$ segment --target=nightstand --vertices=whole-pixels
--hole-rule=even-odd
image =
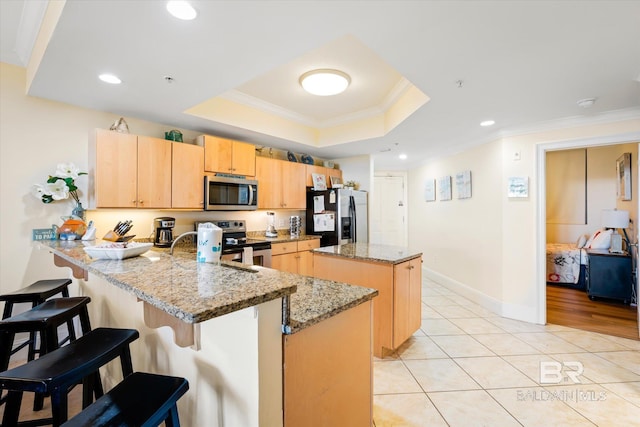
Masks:
[[[631,256],[627,253],[618,254],[610,253],[606,250],[587,249],[588,263],[586,273],[586,280],[587,292],[590,299],[598,297],[622,300],[626,304],[630,303],[632,296],[632,263]]]

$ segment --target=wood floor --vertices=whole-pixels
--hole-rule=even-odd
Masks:
[[[616,302],[599,300],[593,301],[589,299],[586,292],[558,286],[547,285],[547,323],[561,325],[590,331],[639,340],[638,331],[637,307]]]

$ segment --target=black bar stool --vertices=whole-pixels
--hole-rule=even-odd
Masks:
[[[46,280],[39,280],[28,286],[7,294],[0,295],[0,300],[5,302],[2,319],[12,317],[14,304],[21,303],[31,303],[32,308],[44,302],[49,298],[57,294],[62,294],[63,297],[69,297],[68,285],[72,283],[72,279],[50,279]],[[28,357],[27,360],[33,360],[37,351],[35,348],[35,332],[31,332],[29,340],[12,349],[12,355],[27,345],[29,345]],[[69,330],[69,336],[75,335],[73,321],[67,323]],[[67,339],[66,339],[58,345],[62,345]]]
[[[157,427],[164,421],[167,427],[180,427],[180,422],[178,417],[177,402],[186,392],[189,388],[188,381],[183,378],[136,372],[126,378],[110,391],[67,422],[62,427],[74,427],[89,426],[93,427],[126,426]]]
[[[13,345],[16,333],[26,332],[40,334],[41,342],[38,352],[40,357],[58,348],[59,344],[57,328],[64,323],[72,322],[75,316],[79,316],[83,335],[91,330],[87,306],[90,301],[90,297],[68,297],[48,300],[30,310],[0,321],[0,372],[7,370],[12,352]],[[34,410],[42,409],[44,397],[38,394],[34,400]],[[71,341],[76,340],[75,331],[69,331]]]
[[[4,426],[52,424],[56,427],[68,419],[68,390],[78,382],[83,382],[83,408],[89,406],[94,399],[103,396],[102,388],[99,378],[98,369],[119,356],[124,378],[133,373],[129,344],[139,337],[138,331],[130,329],[97,328],[65,346],[41,356],[37,359],[7,371],[0,373],[0,386],[9,392],[2,422]],[[22,396],[25,391],[43,395],[51,395],[52,417],[46,419],[18,422]],[[144,400],[147,393],[154,393],[151,389],[137,395]]]

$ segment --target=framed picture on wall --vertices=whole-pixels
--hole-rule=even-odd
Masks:
[[[435,179],[427,179],[425,183],[425,201],[429,202],[430,201],[434,201],[436,200],[435,187]]]
[[[456,174],[456,190],[457,188],[458,199],[464,199],[471,198],[471,171],[467,170]]]
[[[631,170],[631,153],[625,153],[617,159],[616,164],[617,175],[618,179],[617,182],[617,197],[619,200],[628,201],[632,200]]]
[[[452,196],[451,185],[451,176],[439,177],[438,181],[439,199],[442,201],[447,201],[451,200]]]

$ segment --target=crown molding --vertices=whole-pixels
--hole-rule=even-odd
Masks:
[[[593,115],[585,116],[576,116],[540,122],[525,126],[504,129],[496,132],[494,139],[551,131],[560,129],[608,123],[620,121],[631,120],[640,118],[640,108],[633,107],[624,109],[608,111]]]
[[[221,98],[263,111],[300,124],[318,129],[324,129],[338,126],[365,119],[383,114],[397,102],[404,93],[412,87],[411,83],[403,77],[398,82],[379,105],[357,111],[327,120],[315,120],[303,115],[234,89],[219,96]]]
[[[23,2],[23,9],[17,31],[16,38],[15,52],[21,62],[21,66],[26,66],[30,59],[35,42],[37,37],[48,6],[48,0],[32,0]]]

